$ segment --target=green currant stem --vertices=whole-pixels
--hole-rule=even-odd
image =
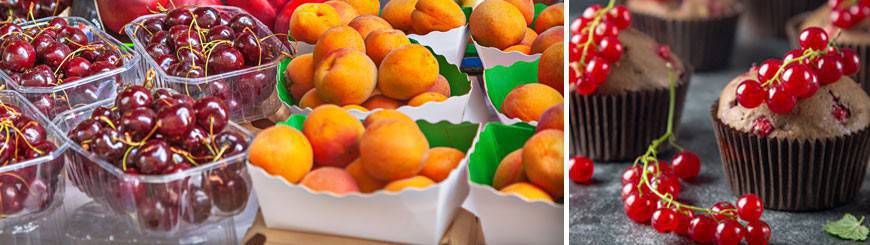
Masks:
[[[588,26],[584,28],[587,33],[587,40],[583,45],[582,43],[583,49],[581,56],[581,58],[579,61],[581,65],[585,67],[585,59],[588,53],[589,48],[593,45],[592,43],[594,39],[594,30],[601,22],[602,17],[611,9],[615,6],[615,0],[610,0],[606,7],[598,11],[594,19]]]
[[[827,47],[833,47],[839,51],[836,40],[840,37],[841,31],[838,31],[834,38],[829,41],[828,44],[824,50],[819,50],[809,49],[805,50],[801,56],[794,58],[789,59],[784,61],[783,63],[778,69],[773,78],[763,83],[761,87],[768,87],[772,85],[780,78],[782,74],[788,66],[796,62],[806,59],[813,59],[819,57],[828,53]]]

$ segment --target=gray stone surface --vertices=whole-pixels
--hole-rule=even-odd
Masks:
[[[702,173],[696,181],[683,184],[681,199],[693,204],[708,207],[718,201],[736,201],[724,177],[710,117],[710,107],[726,83],[740,73],[749,69],[753,62],[760,62],[767,58],[779,57],[789,49],[785,40],[757,39],[747,34],[745,26],[741,26],[731,67],[725,70],[705,73],[697,73],[692,79],[679,135],[679,143],[698,154],[702,159]],[[588,185],[570,184],[569,212],[570,232],[569,237],[571,244],[683,244],[692,242],[676,234],[659,234],[651,226],[635,224],[624,215],[620,195],[621,182],[618,178],[629,163],[596,163],[593,183]],[[823,232],[822,227],[827,220],[838,219],[846,212],[859,216],[870,216],[870,178],[865,178],[864,184],[857,198],[848,205],[826,211],[797,213],[766,210],[762,219],[769,223],[772,229],[772,244],[857,244],[839,240]],[[584,9],[587,1],[571,2],[571,16],[577,16],[576,12]],[[672,153],[663,153],[664,158],[669,159]]]

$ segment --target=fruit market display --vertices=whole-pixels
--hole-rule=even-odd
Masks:
[[[47,1],[43,0],[16,0],[0,2],[0,23],[20,23],[29,20],[33,20],[58,15],[65,10],[71,5],[72,0],[51,0]]]
[[[555,106],[561,107],[563,103],[563,97],[558,91],[546,85],[538,83],[531,83],[522,85],[516,87],[507,94],[501,108],[503,114],[511,118],[516,118],[525,121],[531,122],[540,120],[545,111]]]
[[[413,34],[424,35],[436,31],[444,32],[466,25],[466,17],[459,5],[454,0],[400,0],[398,1],[388,1],[381,12],[381,17],[389,23],[394,28],[409,34]]]
[[[508,193],[520,196],[530,201],[537,201],[554,202],[554,200],[561,200],[563,196],[564,176],[563,170],[564,164],[564,154],[563,150],[564,134],[562,129],[540,129],[525,142],[522,148],[513,151],[501,159],[493,176],[492,187],[504,193]]]
[[[290,183],[302,185],[315,192],[325,192],[341,195],[353,193],[370,193],[382,190],[389,192],[399,192],[408,188],[426,188],[445,180],[465,156],[465,152],[449,147],[430,147],[428,141],[416,123],[403,114],[393,110],[382,110],[374,113],[361,121],[340,107],[333,105],[324,105],[316,108],[306,117],[301,131],[289,126],[280,124],[267,129],[258,134],[251,144],[249,155],[252,164],[262,168],[269,173],[281,177]]]
[[[486,0],[475,7],[470,16],[469,25],[472,36],[477,43],[483,46],[496,48],[505,52],[511,52],[515,51],[524,54],[540,54],[551,46],[564,41],[563,12],[564,7],[562,3],[558,3],[545,8],[534,20],[534,25],[532,25],[534,14],[534,3],[530,0]]]

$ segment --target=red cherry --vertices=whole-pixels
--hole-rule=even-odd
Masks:
[[[732,203],[723,201],[722,202],[718,202],[714,204],[710,209],[714,212],[713,217],[717,220],[735,219],[736,213],[736,208]]]
[[[836,55],[830,53],[823,56],[817,60],[814,67],[814,71],[819,81],[823,85],[825,85],[833,83],[837,81],[842,77],[843,73],[843,65],[840,60]]]
[[[687,150],[683,150],[675,155],[672,161],[672,166],[676,174],[679,178],[688,180],[697,177],[700,171],[700,161],[699,157],[695,154]]]
[[[739,198],[737,202],[737,211],[740,218],[746,221],[757,221],[761,216],[764,210],[763,205],[759,197],[753,194],[746,194]]]
[[[736,91],[737,100],[740,105],[746,108],[754,108],[760,105],[764,102],[766,97],[760,83],[754,80],[745,80],[739,84]]]
[[[616,6],[608,12],[608,17],[615,23],[617,27],[621,30],[628,28],[631,24],[632,19],[630,11],[626,7],[622,6]]]
[[[592,160],[586,157],[582,156],[577,156],[572,159],[574,163],[571,168],[569,174],[572,181],[580,183],[585,183],[591,180],[594,172],[594,165]]]
[[[715,240],[716,226],[716,222],[708,216],[704,215],[700,215],[693,218],[690,223],[689,230],[689,235],[692,240],[699,243],[711,243]]]
[[[799,42],[800,46],[806,49],[823,50],[828,44],[829,38],[827,32],[822,29],[818,27],[810,27],[801,31],[799,35]]]
[[[854,51],[848,48],[841,48],[841,61],[843,69],[843,74],[847,76],[852,76],[858,73],[861,62],[860,58],[856,55]]]
[[[746,234],[746,239],[749,245],[767,245],[772,233],[768,224],[764,222],[759,220],[760,221],[753,221],[748,223],[745,228]]]
[[[604,83],[611,70],[610,64],[607,61],[600,57],[595,57],[586,65],[585,70],[584,77],[586,77],[597,85]]]
[[[652,199],[648,198],[649,195],[644,195],[642,196],[638,193],[633,193],[626,198],[624,202],[624,210],[627,216],[634,222],[643,224],[650,220],[654,211],[654,203]]]
[[[743,226],[738,222],[734,220],[724,220],[719,222],[716,228],[715,238],[718,245],[735,245],[740,244],[744,237],[745,233]]]
[[[661,233],[667,233],[672,231],[676,228],[677,224],[676,217],[676,213],[673,209],[665,208],[660,208],[655,211],[652,215],[651,220],[651,224],[655,230]]]
[[[757,69],[757,74],[758,80],[762,83],[766,82],[772,79],[777,71],[781,66],[784,62],[782,60],[774,59],[768,59],[763,62]]]
[[[617,37],[610,36],[612,37],[606,37],[599,43],[598,48],[599,48],[598,52],[607,62],[611,63],[615,63],[619,61],[622,55],[624,50],[623,46]]]
[[[767,104],[769,109],[775,113],[782,114],[786,113],[791,112],[796,105],[797,101],[796,97],[786,92],[780,87],[776,86],[769,89],[768,91]]]

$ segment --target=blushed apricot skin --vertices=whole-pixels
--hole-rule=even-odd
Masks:
[[[393,27],[385,20],[380,17],[372,15],[361,15],[352,20],[348,25],[350,27],[356,30],[364,40],[372,32],[376,30],[387,29],[393,29]]]
[[[394,99],[381,95],[375,95],[371,97],[361,105],[369,110],[382,109],[396,109],[403,105],[402,103]]]
[[[458,4],[452,0],[418,0],[415,6],[415,10],[411,13],[412,28],[416,34],[423,35],[435,31],[448,31],[455,28],[460,27],[466,24],[466,19],[462,10]]]
[[[321,105],[326,104],[320,97],[316,90],[317,89],[311,89],[303,95],[299,101],[298,105],[302,108],[315,108]]]
[[[427,103],[432,102],[441,102],[447,100],[447,97],[442,94],[435,92],[425,92],[412,98],[408,103],[409,106],[420,106]]]
[[[332,104],[343,105],[360,104],[366,101],[371,95],[374,89],[377,78],[376,72],[377,68],[373,62],[363,53],[354,49],[344,48],[333,52],[322,61],[317,67],[315,71],[314,84],[319,96],[324,102]]]
[[[446,147],[434,147],[429,150],[425,161],[424,162],[424,167],[419,174],[426,177],[436,182],[440,182],[447,178],[452,171],[456,168],[465,156],[465,153],[454,148]]]
[[[407,100],[428,90],[435,82],[439,73],[439,67],[434,55],[428,49],[421,45],[417,44],[409,44],[393,50],[385,57],[378,68],[378,80],[377,87],[385,96],[400,100]]]
[[[359,16],[359,12],[352,6],[346,2],[337,0],[331,0],[329,1],[323,2],[333,7],[339,15],[342,25],[347,25],[350,21]]]
[[[443,76],[439,74],[437,79],[433,85],[426,91],[429,92],[434,92],[439,93],[445,96],[446,97],[450,97],[451,95],[451,90],[449,81]]]
[[[532,44],[535,39],[536,39],[538,35],[539,34],[530,28],[527,28],[524,34],[524,36],[522,40],[518,45],[525,45],[531,47]]]
[[[469,24],[471,33],[475,41],[482,46],[498,48],[502,50],[520,42],[524,37],[527,24],[521,12],[513,5],[503,0],[486,0],[475,8],[470,17]]]
[[[411,15],[415,9],[418,0],[390,0],[384,7],[381,14],[381,17],[391,24],[393,28],[401,30],[407,33],[412,32],[412,26]]]
[[[530,46],[522,45],[515,45],[502,50],[507,53],[514,52],[518,52],[524,54],[529,55],[531,51],[531,47]]]
[[[533,185],[529,183],[522,182],[520,183],[516,183],[501,189],[502,192],[514,194],[525,198],[531,201],[535,201],[537,200],[549,202],[554,202],[552,198],[548,194],[548,193]]]
[[[517,8],[522,14],[526,22],[526,26],[527,26],[531,25],[534,19],[534,14],[535,10],[534,7],[534,3],[530,0],[504,0],[507,2],[511,4]]]
[[[539,15],[535,22],[534,28],[536,32],[540,33],[551,28],[555,26],[564,26],[564,3],[558,3],[549,6],[542,11]]]
[[[547,85],[563,94],[564,91],[564,76],[563,74],[565,65],[563,60],[564,56],[563,48],[564,48],[563,43],[558,43],[551,46],[544,51],[539,59],[538,68],[538,82]]]
[[[556,44],[563,42],[563,26],[557,26],[549,29],[539,34],[537,38],[533,41],[530,52],[533,54],[536,54],[544,52],[548,48]]]
[[[291,36],[296,40],[311,44],[314,44],[323,32],[330,28],[341,24],[341,19],[336,10],[329,5],[322,3],[306,3],[301,5],[295,10],[290,19],[289,30]]]
[[[373,30],[365,39],[365,46],[367,55],[371,58],[376,65],[380,64],[384,57],[388,55],[391,51],[411,43],[410,41],[404,33],[398,30],[390,29]]]
[[[415,123],[411,118],[404,114],[395,110],[389,109],[384,109],[371,114],[365,119],[363,123],[365,127],[371,126],[377,122],[383,121],[396,120],[400,120],[411,123]]]
[[[364,40],[360,36],[354,29],[347,26],[337,26],[329,29],[320,36],[315,45],[313,52],[313,64],[316,66],[327,56],[333,52],[340,49],[347,48],[355,49],[364,53],[366,52]]]
[[[500,162],[493,177],[492,185],[495,189],[500,190],[509,185],[520,182],[525,182],[527,181],[522,162],[522,149],[517,149],[504,157]]]
[[[564,131],[564,108],[563,104],[558,104],[548,109],[543,113],[536,129],[539,132],[543,130],[549,129],[553,129],[557,130]]]
[[[313,163],[313,151],[309,142],[303,133],[289,126],[283,125],[276,125],[259,132],[251,143],[249,150],[249,160],[252,164],[260,167],[270,174],[280,176],[291,183],[297,183],[311,170]]]
[[[391,182],[384,187],[384,190],[390,192],[399,192],[405,189],[410,188],[415,188],[422,189],[436,184],[434,181],[424,176],[415,176],[409,178],[398,180]]]
[[[516,118],[525,121],[538,121],[543,113],[545,111],[554,105],[563,103],[563,99],[560,93],[549,86],[538,83],[531,83],[518,86],[508,93],[501,108],[503,113],[510,118]]]
[[[284,82],[288,90],[295,99],[300,99],[303,95],[314,87],[313,82],[314,71],[313,56],[312,54],[304,54],[296,57],[288,64],[285,70],[285,77],[288,79]]]
[[[377,179],[384,181],[394,181],[415,176],[422,170],[424,158],[429,148],[428,141],[415,123],[403,120],[379,120],[367,126],[366,131],[360,141],[360,159],[367,173]]]
[[[313,191],[333,193],[339,195],[345,195],[350,193],[359,192],[359,188],[353,176],[348,173],[343,169],[334,167],[321,167],[312,171],[301,180],[300,184],[307,187]]]
[[[378,190],[383,189],[386,184],[385,182],[376,179],[372,177],[366,173],[362,165],[361,161],[358,159],[348,165],[345,169],[348,173],[352,175],[356,182],[359,188],[361,193],[370,193]]]
[[[564,173],[564,157],[563,146],[564,140],[563,131],[549,129],[538,132],[527,141],[523,148],[523,164],[526,175],[530,181],[532,183],[546,191],[553,197],[557,199],[563,197]]]
[[[380,7],[380,0],[341,0],[349,4],[361,14],[378,15]]]
[[[360,120],[349,113],[344,109],[334,105],[324,105],[314,109],[308,116],[303,124],[303,132],[311,143],[313,150],[315,166],[327,166],[343,168],[351,162],[359,157],[359,149],[358,144],[360,138],[365,131],[365,128]]]

